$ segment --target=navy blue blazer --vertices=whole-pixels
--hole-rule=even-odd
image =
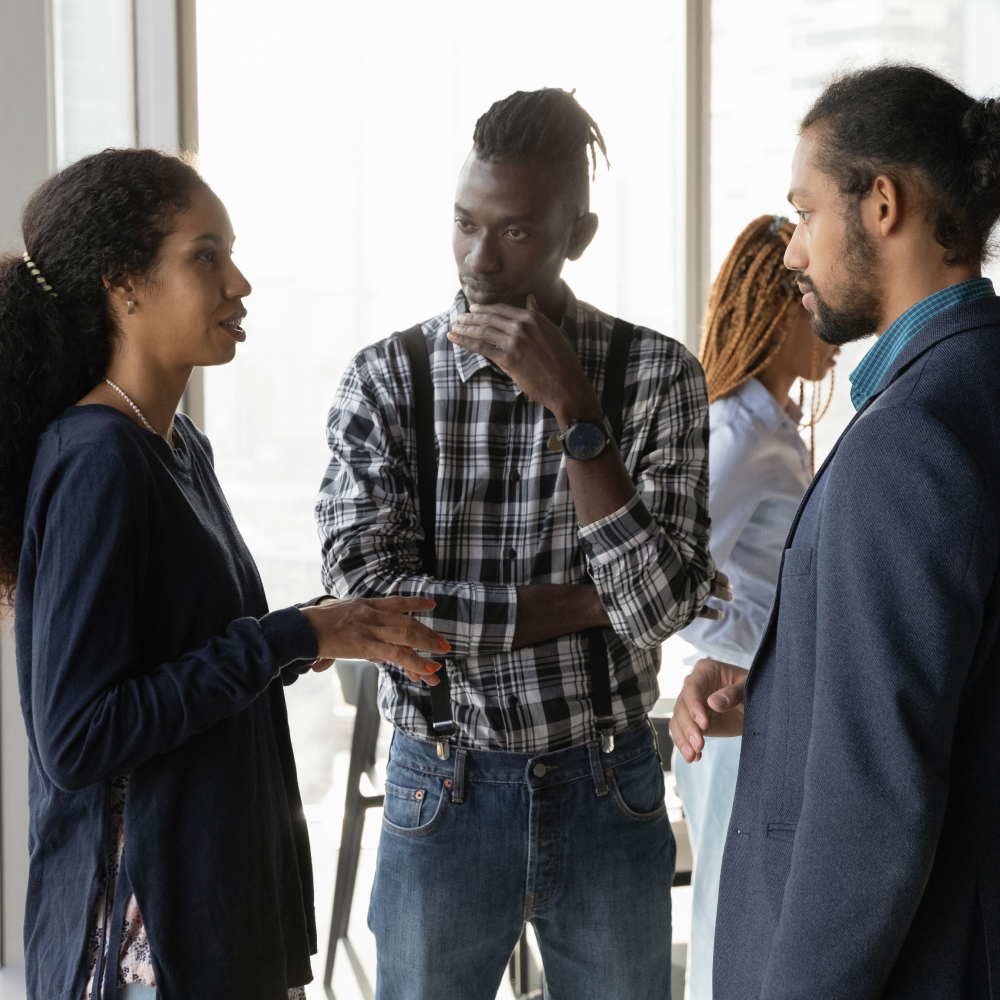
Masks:
[[[1000,998],[1000,660],[997,574],[1000,540],[1000,298],[956,306],[931,321],[903,350],[866,406],[856,415],[807,492],[789,534],[770,618],[748,678],[741,763],[720,886],[713,979],[715,1000],[827,1000]]]

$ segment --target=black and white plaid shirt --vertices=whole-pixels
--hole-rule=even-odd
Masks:
[[[315,510],[323,546],[323,579],[328,591],[338,596],[430,595],[438,605],[421,618],[452,643],[448,665],[457,745],[538,754],[595,738],[585,638],[577,634],[512,651],[517,608],[516,585],[596,583],[615,632],[607,644],[613,664],[612,697],[617,731],[639,722],[658,699],[659,644],[690,622],[705,602],[714,568],[709,555],[707,395],[701,367],[679,343],[647,329],[637,327],[627,368],[621,453],[639,491],[623,509],[580,529],[568,483],[565,456],[546,447],[557,425],[554,415],[529,399],[488,359],[452,344],[446,335],[468,304],[461,292],[448,311],[423,324],[435,389],[435,433],[438,451],[436,538],[438,579],[422,574],[418,545],[423,537],[415,497],[416,442],[412,416],[413,397],[408,357],[397,337],[361,350],[347,369],[328,420],[328,439],[333,457]],[[428,689],[391,664],[381,664],[379,698],[383,716],[406,732],[428,740],[431,711]],[[586,375],[601,394],[613,319],[568,294],[563,328],[574,342]]]

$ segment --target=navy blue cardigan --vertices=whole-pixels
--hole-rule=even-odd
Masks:
[[[21,703],[29,740],[30,866],[24,935],[28,996],[34,1000],[79,1000],[86,983],[85,937],[109,852],[109,778],[130,773],[125,813],[125,864],[147,931],[162,1000],[286,999],[287,988],[311,981],[310,956],[315,950],[311,863],[280,678],[283,667],[317,655],[316,635],[301,611],[293,608],[268,614],[262,584],[215,477],[209,441],[182,415],[175,424],[176,449],[111,407],[92,405],[65,410],[42,434],[30,485],[16,599],[16,647]]]
[[[849,426],[807,493],[789,535],[771,615],[748,679],[740,768],[719,893],[713,986],[717,1000],[977,1000],[1000,997],[1000,460],[1000,299],[994,297],[952,308],[931,321],[902,351],[880,383],[877,393]]]

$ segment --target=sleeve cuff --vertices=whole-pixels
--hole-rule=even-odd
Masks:
[[[655,533],[652,517],[642,500],[638,492],[620,509],[578,530],[590,564],[602,566],[620,559],[623,555],[654,540]]]
[[[284,668],[291,665],[296,661],[305,660],[311,663],[318,656],[318,641],[312,625],[301,611],[295,606],[270,613],[259,619],[261,630],[280,668]]]

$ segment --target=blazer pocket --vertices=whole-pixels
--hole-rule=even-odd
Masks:
[[[790,843],[794,841],[796,830],[796,825],[784,823],[769,823],[767,826],[767,837],[770,839]]]
[[[796,578],[809,576],[812,570],[813,550],[810,546],[785,549],[783,556],[783,564],[782,575],[788,578]]]

